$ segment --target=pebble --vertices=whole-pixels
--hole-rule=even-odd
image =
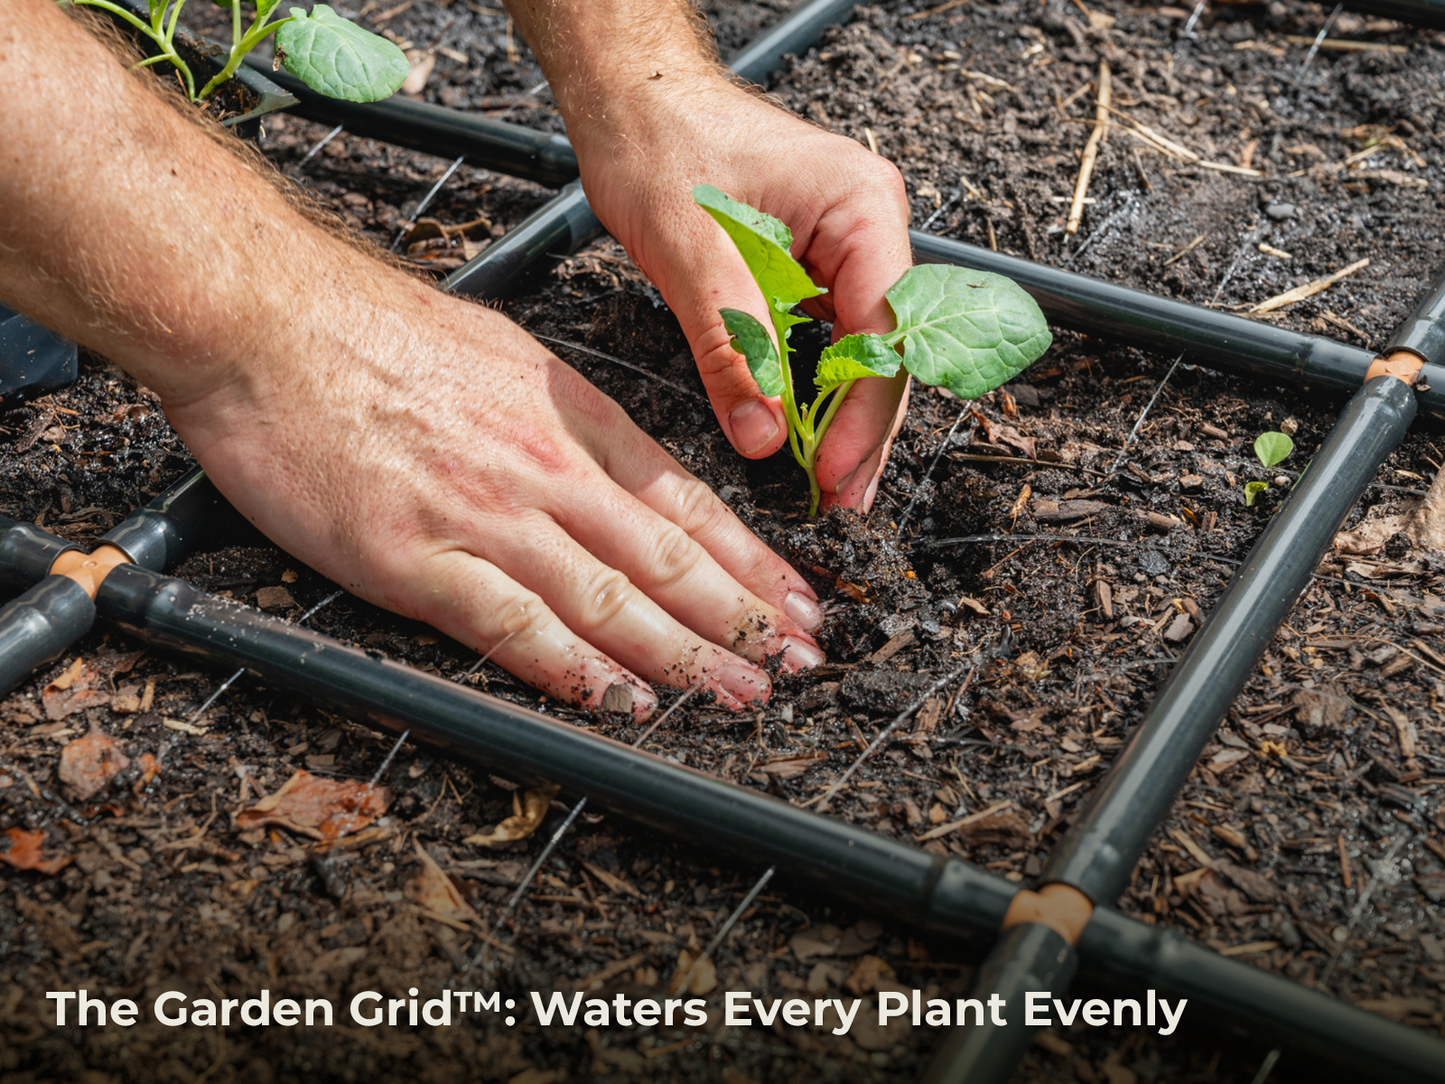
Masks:
[[[1274,477],[1273,482],[1276,487],[1282,489],[1288,488],[1291,483],[1291,479],[1285,475],[1278,475]]]
[[[1265,212],[1268,217],[1277,221],[1287,220],[1296,214],[1296,206],[1290,203],[1272,203],[1265,207]]]

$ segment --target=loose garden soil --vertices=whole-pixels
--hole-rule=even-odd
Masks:
[[[883,727],[938,678],[963,667],[833,799],[828,814],[907,841],[989,807],[996,813],[920,843],[1026,882],[1067,828],[1341,406],[1342,397],[1255,383],[1066,332],[1018,382],[972,405],[919,388],[870,515],[804,516],[806,480],[786,456],[754,464],[734,456],[716,427],[676,323],[618,246],[607,240],[568,260],[506,310],[596,382],[814,583],[827,605],[824,668],[780,681],[767,709],[740,717],[686,704],[648,742],[662,756],[801,804],[818,798]],[[358,989],[431,991],[456,979],[571,799],[561,794],[534,835],[497,846],[467,841],[513,814],[515,783],[407,744],[388,766],[386,814],[330,846],[246,812],[302,769],[321,780],[370,780],[395,738],[241,679],[191,724],[185,722],[224,678],[100,629],[0,704],[0,829],[41,832],[43,856],[72,860],[55,874],[4,867],[0,889],[0,1071],[7,1081],[567,1080],[914,1081],[941,1037],[932,1028],[724,1029],[542,1028],[483,1012],[448,1029],[54,1028],[44,990],[83,988],[143,1004],[167,988],[207,997],[325,996],[343,1006]],[[1381,345],[1445,257],[1445,37],[1345,13],[1330,32],[1367,48],[1305,55],[1330,9],[1303,2],[1207,9],[1190,31],[1182,7],[957,1],[868,7],[779,74],[770,90],[813,122],[875,146],[905,173],[916,226],[1149,290],[1234,311],[1369,256],[1369,267],[1269,319],[1370,347]],[[1445,703],[1445,562],[1394,536],[1378,554],[1327,558],[1143,857],[1120,907],[1129,914],[1433,1033],[1445,1033]],[[601,817],[583,815],[466,988],[656,994],[721,925],[762,870]],[[0,417],[0,511],[86,544],[190,465],[153,396],[100,358],[88,358],[78,385]],[[961,997],[985,946],[918,940],[906,927],[789,889],[783,868],[718,953],[715,989],[826,998],[910,987]],[[425,98],[560,131],[539,71],[500,9],[467,2],[370,3],[362,20],[435,58]],[[262,148],[281,171],[376,242],[389,246],[447,162],[341,134],[305,160],[326,129],[280,116],[266,121]],[[1084,1027],[1046,1034],[1018,1074],[1027,1081],[1251,1081],[1265,1053],[1198,1014],[1174,1037]],[[342,595],[309,621],[332,636],[626,741],[630,723],[552,704],[431,631]],[[537,185],[462,167],[400,245],[418,267],[453,267],[547,198]],[[335,588],[273,547],[256,544],[194,555],[178,572],[206,589],[295,618]],[[1101,150],[1080,232],[1063,232],[1101,58],[1112,66],[1114,109],[1207,160],[1263,171],[1256,178],[1202,167],[1115,128]],[[1438,425],[1419,422],[1351,519],[1396,512],[1431,483],[1445,453]],[[785,3],[715,4],[725,53],[777,18]],[[1296,455],[1265,472],[1250,453],[1257,433],[1293,429]],[[129,763],[84,761],[94,731],[111,738]],[[1261,505],[1245,507],[1243,486],[1271,482]]]

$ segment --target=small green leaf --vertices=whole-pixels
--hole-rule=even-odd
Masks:
[[[1254,441],[1254,448],[1257,458],[1265,468],[1270,468],[1281,462],[1293,452],[1293,442],[1290,436],[1282,432],[1264,432]]]
[[[264,23],[279,4],[281,0],[257,0],[257,4],[258,22]]]
[[[776,348],[767,330],[756,318],[745,312],[733,309],[723,309],[719,311],[732,340],[733,347],[746,358],[749,369],[764,395],[770,397],[782,395],[784,377]]]
[[[1261,481],[1253,481],[1246,483],[1244,488],[1245,494],[1245,502],[1247,507],[1252,507],[1259,496],[1269,490],[1269,484]]]
[[[791,232],[782,222],[772,216],[733,199],[711,185],[699,184],[692,189],[695,202],[720,224],[734,243],[767,301],[778,313],[784,313],[802,300],[825,292],[813,283],[805,271],[790,254]]]
[[[1038,304],[1018,285],[1004,276],[947,265],[930,264],[912,267],[885,293],[898,321],[897,330],[888,337],[893,342],[903,341],[903,366],[923,383],[942,386],[961,398],[972,399],[987,393],[1017,375],[1048,348],[1052,338]]]
[[[327,96],[358,102],[376,101],[388,97],[398,89],[409,73],[410,65],[403,51],[392,42],[371,33],[339,16],[327,4],[316,4],[309,16],[302,8],[291,7],[291,20],[284,23],[276,33],[276,47],[283,66],[313,89]]]
[[[902,360],[896,350],[879,335],[848,335],[826,348],[820,356],[815,376],[815,384],[820,393],[852,380],[877,376],[890,377],[896,374]]]

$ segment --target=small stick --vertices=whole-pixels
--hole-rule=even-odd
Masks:
[[[685,992],[702,960],[710,957],[721,944],[739,919],[774,875],[776,867],[771,865],[760,877],[701,954],[692,963],[686,972],[674,986],[674,992]]]
[[[963,409],[953,423],[920,482],[914,488],[913,494],[898,523],[897,530],[897,537],[902,538],[904,528],[914,507],[919,495],[945,451],[949,448],[958,427],[969,413],[972,408],[970,404]]]
[[[298,172],[336,136],[343,131],[343,125],[338,124],[311,148],[295,167]]]
[[[1336,20],[1341,13],[1343,6],[1343,2],[1339,2],[1318,33],[1300,66],[1299,74],[1303,75],[1315,57],[1321,45],[1326,39]]]
[[[1261,314],[1277,311],[1322,292],[1337,282],[1358,272],[1370,264],[1370,258],[1363,258],[1336,272],[1268,299],[1249,309],[1253,313]]]
[[[1338,835],[1337,839],[1343,886],[1348,891],[1352,886],[1352,880],[1350,866],[1347,854],[1345,841],[1343,835]]]
[[[705,401],[704,397],[692,390],[672,382],[640,366],[581,344],[543,334],[529,329],[530,335],[540,340],[569,348],[607,361],[632,371],[692,398]]]
[[[1182,352],[1175,360],[1141,413],[1110,470],[1111,475],[1119,470],[1123,463],[1127,453],[1145,419],[1182,360],[1183,356]]]
[[[458,156],[435,183],[422,199],[408,219],[399,230],[396,237],[391,246],[392,251],[396,250],[410,229],[414,226],[421,215],[445,183],[462,164],[465,156]]]
[[[1066,228],[1067,234],[1077,234],[1080,225],[1083,211],[1083,203],[1096,161],[1099,145],[1107,139],[1111,93],[1111,71],[1106,60],[1101,59],[1099,64],[1097,101],[1095,123],[1083,150],[1080,167]]]

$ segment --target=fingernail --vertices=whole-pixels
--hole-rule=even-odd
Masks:
[[[784,601],[784,613],[805,630],[812,630],[822,623],[823,617],[822,612],[817,602],[797,592],[789,592]]]
[[[861,510],[866,513],[870,510],[875,498],[881,477],[881,474],[874,477],[864,494],[861,504]]]
[[[734,408],[728,416],[735,447],[744,454],[755,452],[764,447],[777,436],[779,428],[772,410],[760,400],[751,400]]]
[[[784,671],[793,672],[815,668],[823,662],[825,658],[821,650],[797,637],[790,636],[784,639],[781,652]]]
[[[713,681],[723,692],[732,696],[742,706],[750,702],[767,700],[771,692],[771,683],[762,671],[745,663],[726,663],[711,674]]]

